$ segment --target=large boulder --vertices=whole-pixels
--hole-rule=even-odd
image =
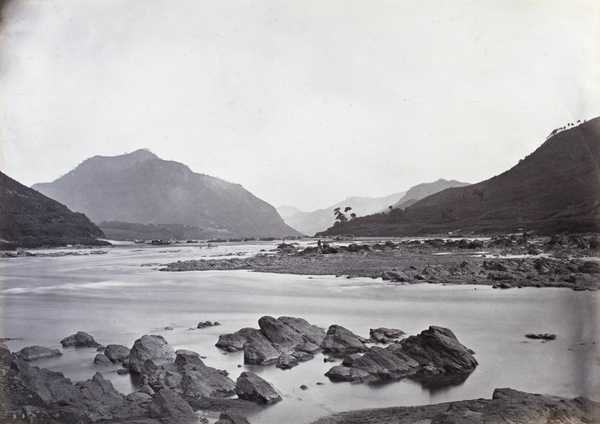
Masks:
[[[154,396],[153,401],[148,408],[149,414],[151,418],[159,418],[163,424],[188,424],[197,423],[198,418],[188,403],[183,400],[180,396],[171,390],[163,388]]]
[[[257,375],[251,372],[243,372],[237,380],[235,391],[239,398],[252,401],[263,404],[270,404],[283,400],[280,396],[269,383]]]
[[[64,348],[72,347],[79,348],[96,348],[100,346],[100,344],[94,340],[92,336],[82,331],[80,331],[75,334],[69,336],[60,341]]]
[[[143,337],[135,341],[133,346],[130,351],[129,358],[129,370],[134,373],[141,374],[144,368],[145,362],[150,359],[155,362],[172,362],[176,357],[175,352],[173,349],[161,335],[144,335]]]
[[[321,344],[322,348],[327,352],[349,354],[347,353],[360,352],[364,352],[366,349],[363,338],[360,337],[343,327],[335,324],[330,326],[324,339]]]
[[[243,344],[244,357],[244,362],[248,364],[267,365],[277,363],[278,359],[282,355],[282,351],[278,350],[262,332],[258,331]]]
[[[256,329],[250,328],[243,328],[234,333],[228,334],[224,334],[220,335],[216,346],[229,352],[233,352],[242,350],[244,345],[249,338],[254,337],[256,333],[260,331]]]
[[[47,358],[54,357],[62,355],[61,351],[57,349],[51,349],[46,347],[34,345],[36,346],[32,346],[26,347],[15,353],[15,357],[16,356],[26,361],[32,361]]]
[[[151,359],[147,360],[141,373],[144,379],[153,390],[157,391],[163,388],[167,388],[187,399],[196,399],[204,397],[226,397],[235,394],[235,383],[227,375],[226,371],[213,368],[205,365],[199,355],[195,352],[184,350],[177,350],[175,362],[156,362]]]
[[[126,346],[114,344],[110,344],[105,347],[104,354],[112,363],[118,363],[122,362],[129,356],[130,350]]]
[[[435,326],[430,326],[428,330],[424,330],[418,335],[409,337],[401,341],[402,350],[409,356],[415,360],[424,368],[424,372],[433,374],[442,373],[457,373],[470,372],[474,370],[478,364],[473,355],[473,351],[467,348],[459,342],[453,332],[446,328]]]
[[[399,344],[394,344],[386,348],[376,347],[372,347],[362,356],[344,361],[342,365],[333,367],[325,375],[334,381],[368,382],[384,380],[391,380],[398,379],[416,374],[421,368],[419,363],[405,354]]]
[[[286,317],[274,318],[266,315],[258,320],[260,329],[244,328],[232,334],[224,334],[220,336],[216,346],[231,352],[243,349],[245,363],[267,365],[281,362],[291,364],[295,361],[303,361],[312,358],[309,354],[313,354],[322,349],[320,345],[325,337],[325,331],[319,327],[312,325],[302,318]],[[283,361],[278,361],[282,355],[286,355]],[[295,357],[293,361],[286,360],[291,356]]]

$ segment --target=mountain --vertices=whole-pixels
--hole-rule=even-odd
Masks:
[[[96,239],[104,237],[104,233],[83,214],[73,212],[64,205],[20,183],[0,172],[0,247],[23,247],[64,246],[68,244],[108,244]]]
[[[470,186],[447,189],[422,199],[404,210],[397,209],[388,214],[379,214],[361,218],[329,228],[323,235],[347,234],[360,235],[396,236],[445,233],[458,230],[462,233],[490,234],[504,232],[513,232],[519,229],[545,234],[555,233],[600,232],[600,117],[579,125],[551,135],[538,149],[503,174]]]
[[[193,172],[185,165],[178,162],[163,160],[147,150],[139,150],[132,153],[112,157],[96,156],[86,160],[66,175],[50,183],[36,184],[34,188],[75,210],[85,213],[93,222],[116,221],[123,223],[152,224],[182,224],[200,229],[206,237],[229,237],[250,236],[254,237],[299,235],[297,231],[286,225],[273,206],[259,199],[239,185],[206,175]]]
[[[392,205],[394,209],[401,208],[399,209],[404,209],[422,199],[426,197],[446,189],[454,187],[461,187],[469,185],[469,183],[465,183],[453,180],[440,179],[432,183],[423,183],[410,188],[406,193],[399,201]]]
[[[354,213],[358,216],[368,215],[376,212],[393,204],[403,197],[406,192],[400,192],[386,196],[377,198],[365,197],[350,197],[327,208],[316,210],[312,212],[302,212],[296,208],[287,206],[279,207],[278,211],[288,225],[307,235],[313,235],[317,232],[328,228],[334,221],[335,218],[333,210],[339,206],[342,210],[349,206],[353,209],[348,213]]]

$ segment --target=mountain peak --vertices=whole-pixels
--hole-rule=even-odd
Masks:
[[[147,148],[142,148],[144,149],[139,149],[133,152],[123,155],[124,156],[128,156],[140,159],[157,159],[158,157]]]

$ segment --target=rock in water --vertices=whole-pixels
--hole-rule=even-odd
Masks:
[[[37,346],[32,346],[26,347],[22,349],[14,355],[26,361],[32,361],[40,359],[53,357],[57,356],[61,356],[63,354],[57,349],[50,349],[46,347],[35,345]]]
[[[413,375],[420,371],[421,367],[419,363],[405,354],[399,344],[394,344],[386,348],[376,347],[372,347],[363,355],[359,357],[350,357],[344,360],[342,365],[333,367],[325,375],[334,381],[368,382],[398,379]]]
[[[96,355],[93,362],[98,365],[111,365],[112,363],[106,355],[100,353]]]
[[[111,344],[106,346],[104,354],[111,362],[116,363],[123,362],[129,355],[130,350],[126,346],[113,344]]]
[[[428,330],[424,330],[418,335],[408,337],[401,342],[402,349],[407,355],[415,360],[424,368],[424,372],[433,374],[442,373],[455,373],[470,372],[474,370],[478,364],[473,355],[474,352],[467,348],[459,342],[451,330],[442,327],[430,326]]]
[[[324,339],[321,345],[326,352],[345,353],[363,352],[367,349],[361,338],[345,328],[335,324],[330,326]]]
[[[100,346],[100,344],[94,340],[92,336],[82,331],[80,331],[73,335],[67,337],[60,341],[64,348],[70,347],[81,348],[96,348]]]
[[[235,391],[239,398],[265,404],[270,404],[283,400],[280,396],[269,383],[257,375],[251,372],[243,372],[237,380]]]
[[[175,362],[147,360],[141,372],[142,376],[152,389],[157,390],[168,388],[186,399],[196,399],[204,397],[226,397],[235,394],[235,383],[228,377],[226,371],[212,368],[205,365],[199,355],[195,352],[184,350],[177,350]]]
[[[368,382],[397,379],[405,377],[444,374],[463,374],[473,371],[477,365],[472,351],[460,344],[452,332],[444,328],[433,326],[416,336],[412,336],[399,343],[395,343],[385,348],[375,346],[368,349],[364,355],[347,357],[341,365],[331,368],[325,375],[335,381]]]
[[[171,390],[164,388],[155,394],[153,401],[148,410],[151,418],[160,418],[160,421],[165,424],[189,424],[196,423],[198,418],[188,403],[184,401],[181,397]]]
[[[145,335],[136,341],[130,351],[129,358],[129,370],[134,373],[141,374],[146,360],[150,359],[158,363],[165,362],[172,362],[176,356],[173,349],[161,335]]]

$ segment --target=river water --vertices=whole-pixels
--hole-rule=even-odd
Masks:
[[[63,349],[59,340],[80,330],[91,334],[100,344],[121,344],[131,347],[136,339],[145,334],[160,334],[176,349],[189,349],[204,355],[206,365],[227,370],[234,381],[242,371],[251,370],[271,382],[284,400],[248,418],[254,423],[308,423],[325,414],[353,409],[434,403],[477,398],[490,398],[495,388],[507,387],[530,392],[572,397],[583,396],[600,401],[600,357],[597,346],[598,324],[598,293],[552,288],[530,288],[498,290],[485,286],[397,285],[377,279],[267,274],[244,271],[160,272],[161,264],[193,258],[241,256],[275,248],[276,243],[230,244],[208,248],[204,245],[181,245],[163,246],[131,245],[100,249],[107,254],[93,254],[83,249],[80,256],[46,257],[21,257],[0,260],[2,325],[0,335],[13,352],[31,344],[62,349],[63,356],[34,362],[38,366],[62,372],[73,381],[86,380],[99,370],[123,393],[135,391],[135,382],[128,376],[117,375],[117,366],[105,367],[93,364],[95,349]],[[448,387],[428,387],[410,380],[374,385],[330,382],[323,374],[334,364],[324,363],[322,354],[290,370],[243,365],[243,353],[226,353],[215,347],[219,334],[234,332],[243,327],[258,327],[257,320],[264,315],[301,317],[326,329],[330,324],[338,324],[368,338],[369,329],[379,327],[398,328],[415,335],[432,324],[450,328],[464,345],[475,351],[479,366],[465,381]],[[525,333],[555,333],[556,340],[545,342],[524,338]],[[221,322],[220,326],[196,330],[197,323],[208,320]]]

